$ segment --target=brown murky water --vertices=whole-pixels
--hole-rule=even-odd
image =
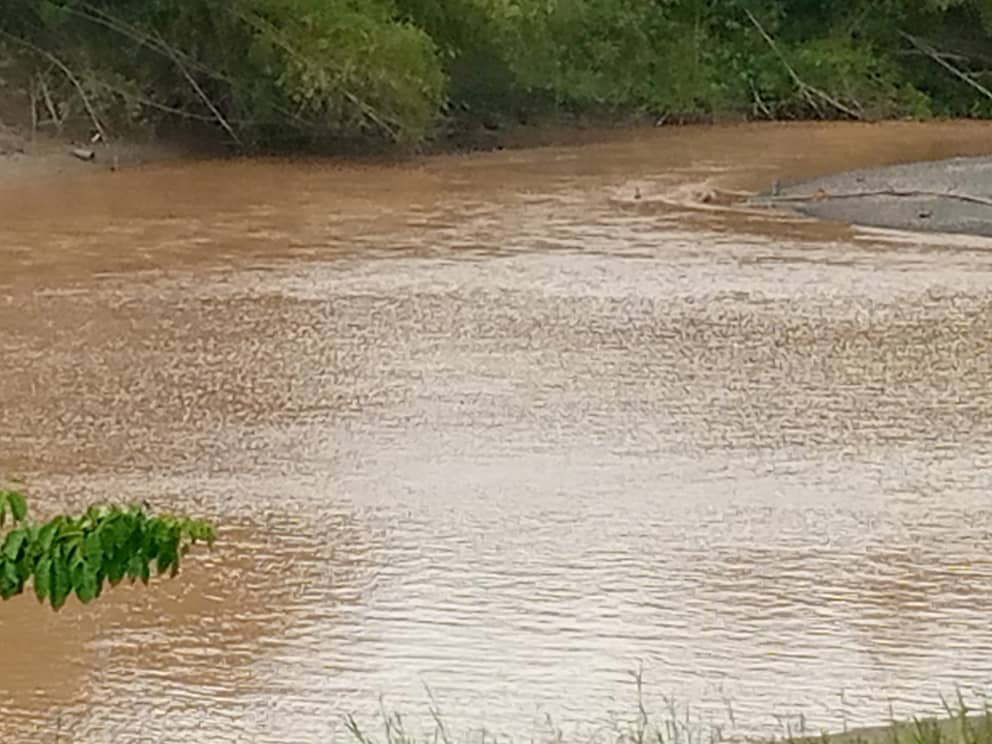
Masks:
[[[933,710],[958,684],[967,697],[992,692],[992,509],[992,243],[974,239],[885,235],[700,202],[703,190],[756,190],[776,177],[797,178],[856,166],[992,151],[986,125],[768,126],[671,130],[623,135],[606,144],[437,159],[393,167],[277,162],[188,163],[0,191],[0,472],[26,477],[39,512],[71,508],[99,498],[133,499],[214,518],[223,525],[220,545],[190,561],[180,580],[114,591],[98,604],[51,613],[25,597],[0,606],[0,739],[27,742],[318,742],[344,738],[342,714],[373,722],[381,696],[417,726],[428,720],[428,685],[451,728],[544,738],[548,713],[566,731],[590,731],[636,710],[630,672],[643,665],[650,709],[681,714],[736,734],[781,733],[784,724],[836,728]]]

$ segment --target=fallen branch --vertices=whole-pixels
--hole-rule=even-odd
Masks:
[[[819,109],[815,99],[819,98],[839,111],[857,120],[863,120],[863,115],[838,100],[824,91],[809,84],[801,78],[782,52],[778,45],[749,9],[744,9],[745,14],[778,58],[801,94],[814,108]]]
[[[923,51],[917,48],[912,49],[903,49],[892,51],[893,55],[899,57],[919,57],[923,56],[932,58],[932,54]],[[938,52],[938,56],[949,61],[956,61],[962,63],[970,62],[973,58],[963,54],[959,54],[948,52]]]
[[[224,84],[233,92],[245,86],[223,72],[206,65],[189,54],[170,44],[158,34],[152,34],[88,2],[81,2],[77,8],[65,6],[65,11],[76,15],[80,18],[99,25],[143,47],[168,58],[181,70],[189,83],[194,71]],[[134,94],[99,80],[94,82],[128,99],[147,106],[188,118],[205,121],[220,121],[210,105],[212,116],[203,116]],[[303,123],[301,116],[278,104],[274,110],[294,121]],[[250,122],[250,119],[234,119],[229,115],[224,117],[228,124]],[[192,88],[203,101],[203,94],[196,89],[198,84]]]
[[[31,77],[29,88],[30,109],[32,128],[32,134],[37,133],[39,121],[38,120],[38,86],[37,75]]]
[[[918,50],[930,58],[942,67],[950,72],[964,82],[991,100],[992,100],[992,92],[965,72],[951,64],[946,58],[947,55],[942,54],[935,49],[927,45],[917,38],[903,31],[899,31],[899,34],[908,41]]]
[[[196,94],[211,112],[221,126],[238,146],[243,146],[242,142],[235,131],[227,120],[196,80],[185,67],[179,57],[169,45],[165,43],[164,39],[158,38],[162,48],[167,51],[173,62],[183,75]]]
[[[851,192],[836,192],[832,193],[822,191],[808,195],[793,195],[773,196],[765,197],[771,202],[799,202],[820,201],[830,199],[845,199],[864,198],[880,196],[889,196],[905,198],[919,197],[952,199],[985,206],[992,207],[992,199],[966,194],[959,194],[951,192],[944,192],[921,190],[878,189],[878,190]]]
[[[752,79],[748,81],[752,92],[753,104],[753,111],[757,114],[759,110],[768,119],[774,119],[774,115],[766,103],[765,103]]]
[[[215,122],[215,117],[189,111],[176,107],[166,105],[152,99],[139,95],[120,86],[115,85],[99,78],[94,78],[91,83],[135,103],[192,120],[207,122]]]
[[[52,122],[54,123],[57,130],[61,132],[63,125],[63,121],[59,114],[50,92],[49,88],[45,79],[39,72],[37,78],[38,86]],[[33,117],[33,124],[37,129],[37,116]]]
[[[188,69],[200,72],[230,85],[234,82],[228,77],[202,63],[188,54],[170,45],[158,34],[152,34],[87,2],[81,2],[78,8],[65,6],[64,12],[73,14],[83,19],[100,25],[142,46],[149,48],[173,60],[178,57]]]
[[[9,39],[46,59],[58,68],[75,88],[97,132],[103,140],[107,140],[106,133],[95,110],[85,92],[80,81],[69,67],[55,55],[11,33],[0,30],[0,35]]]

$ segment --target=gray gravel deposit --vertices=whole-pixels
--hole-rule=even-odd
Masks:
[[[794,209],[804,214],[827,220],[879,227],[922,231],[971,234],[992,237],[992,156],[916,163],[843,173],[796,184],[781,185],[754,200],[758,203]]]

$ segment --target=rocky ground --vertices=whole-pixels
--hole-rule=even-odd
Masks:
[[[804,214],[827,220],[878,227],[920,231],[969,234],[992,237],[992,156],[917,163],[837,174],[798,184],[776,185],[755,201],[770,206],[792,208]]]

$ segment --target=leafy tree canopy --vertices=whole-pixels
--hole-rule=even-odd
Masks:
[[[459,123],[512,121],[543,114],[648,115],[666,120],[705,120],[723,116],[758,118],[871,118],[938,115],[992,117],[992,61],[992,3],[988,0],[224,0],[5,0],[0,19],[0,45],[32,61],[48,95],[43,106],[60,118],[91,119],[95,125],[154,124],[170,118],[216,128],[237,145],[309,145],[325,141],[415,144]]]

